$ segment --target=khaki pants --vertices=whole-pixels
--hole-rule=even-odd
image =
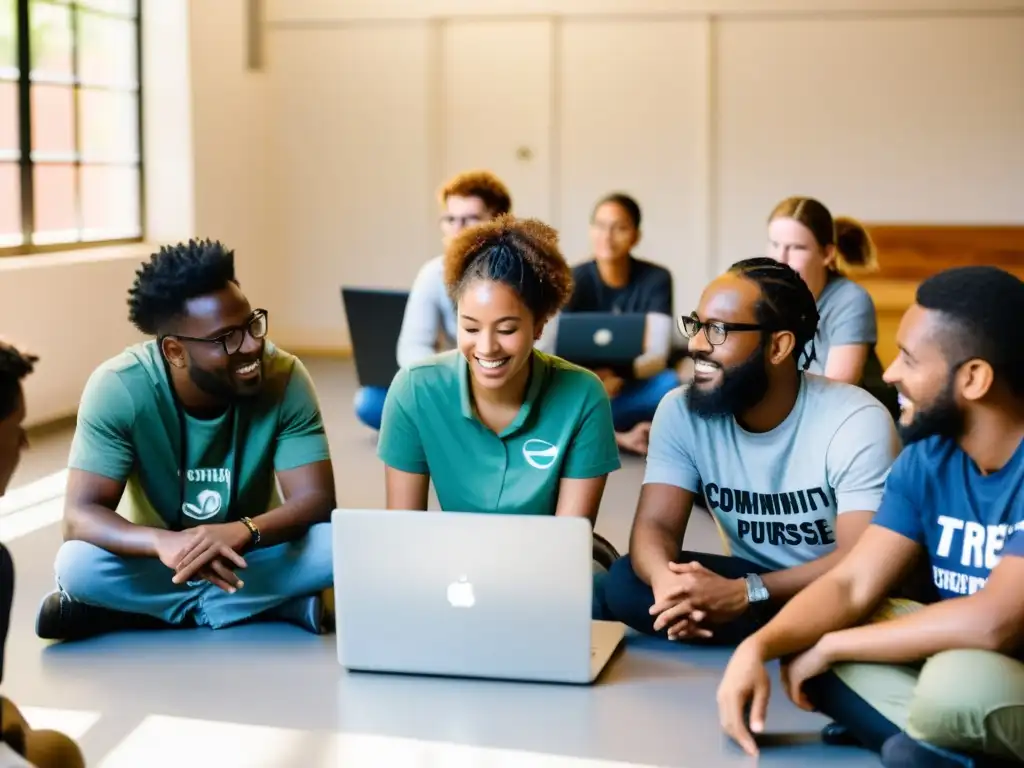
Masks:
[[[84,768],[85,764],[83,756],[74,741],[64,734],[49,730],[31,730],[19,711],[8,699],[0,697],[0,732],[3,736],[3,740],[12,750],[26,759],[27,763],[35,768]]]
[[[906,666],[865,663],[847,663],[834,666],[834,674],[881,715],[915,739],[958,752],[985,754],[1006,759],[1024,760],[1024,663],[996,652],[964,649],[939,653],[920,665]],[[895,599],[887,603],[871,620],[882,621],[920,609],[920,604]]]

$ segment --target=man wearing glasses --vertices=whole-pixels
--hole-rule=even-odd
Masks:
[[[443,278],[443,256],[438,255],[424,264],[417,274],[409,293],[396,350],[396,358],[400,368],[424,360],[439,352],[454,348],[457,331],[457,321],[454,305],[449,296]],[[457,174],[444,184],[439,193],[441,234],[444,247],[463,230],[510,212],[512,205],[510,194],[504,183],[488,170],[474,170]],[[367,426],[379,431],[387,391],[386,387],[360,387],[355,396],[355,416]]]
[[[323,628],[324,610],[321,592],[332,585],[330,514],[335,505],[333,469],[313,382],[299,360],[267,342],[268,312],[251,307],[235,279],[233,253],[217,242],[192,241],[159,250],[139,271],[129,294],[130,321],[143,333],[155,339],[130,348],[98,367],[85,386],[70,454],[63,526],[65,541],[56,558],[57,590],[44,598],[37,621],[37,635],[49,639],[74,639],[119,629],[182,626],[224,627],[252,619],[291,622],[317,634]]]
[[[680,640],[734,644],[760,626],[790,597],[834,565],[852,547],[879,507],[885,478],[900,447],[892,420],[883,405],[861,388],[804,373],[808,361],[802,353],[815,334],[819,317],[812,294],[795,270],[768,258],[741,260],[706,288],[697,311],[679,321],[694,362],[693,381],[662,399],[653,421],[645,477],[631,536],[629,556],[616,561],[599,591],[605,618],[614,618],[642,632]],[[697,488],[701,487],[728,552],[727,556],[680,551]]]

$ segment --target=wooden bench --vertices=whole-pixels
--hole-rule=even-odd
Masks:
[[[896,356],[896,334],[902,314],[913,302],[917,285],[924,279],[947,268],[968,265],[994,265],[1014,273],[1024,279],[1024,226],[916,225],[879,224],[867,225],[878,250],[880,269],[874,273],[854,274],[850,276],[865,287],[873,297],[877,311],[879,340],[876,350],[883,365],[887,366]]]

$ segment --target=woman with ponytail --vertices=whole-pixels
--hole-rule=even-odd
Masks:
[[[877,254],[869,233],[861,223],[849,217],[833,217],[828,208],[816,199],[796,196],[780,201],[768,219],[768,256],[789,265],[801,275],[815,297],[820,317],[818,332],[806,351],[809,361],[808,371],[861,386],[873,394],[898,418],[899,410],[895,391],[882,381],[883,369],[876,352],[877,320],[874,303],[869,293],[847,275],[877,270]]]

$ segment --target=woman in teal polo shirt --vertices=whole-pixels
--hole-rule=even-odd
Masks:
[[[445,282],[458,314],[457,348],[404,368],[394,378],[385,402],[377,453],[385,464],[388,509],[426,509],[431,478],[442,509],[463,512],[582,516],[595,521],[608,474],[620,467],[610,405],[602,383],[594,373],[534,349],[545,323],[565,304],[572,292],[572,272],[558,249],[556,231],[541,222],[504,216],[464,231],[447,247],[444,266]]]

